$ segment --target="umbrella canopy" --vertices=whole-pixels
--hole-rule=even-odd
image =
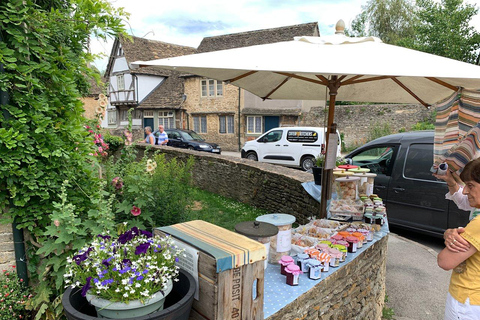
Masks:
[[[336,100],[347,101],[406,103],[419,103],[428,106],[448,97],[460,87],[471,89],[480,89],[480,67],[470,64],[401,47],[385,44],[375,37],[351,38],[341,35],[324,37],[297,37],[291,41],[218,51],[150,61],[135,61],[131,67],[153,66],[195,74],[227,82],[245,89],[262,98],[275,99],[324,100],[326,92],[321,87],[329,87],[333,94],[337,91]]]
[[[470,64],[401,47],[385,44],[376,37],[352,38],[343,35],[344,23],[340,20],[337,24],[336,35],[324,37],[297,37],[292,41],[273,43],[150,61],[136,61],[131,64],[132,68],[151,66],[194,74],[227,82],[247,90],[264,99],[324,100],[329,94],[328,125],[326,145],[327,159],[324,169],[334,166],[335,154],[329,151],[329,132],[336,132],[333,124],[335,100],[348,101],[406,103],[420,103],[427,107],[449,97],[461,87],[472,90],[480,90],[480,66]],[[326,200],[330,193],[330,184],[326,182],[332,175],[328,172],[323,175],[322,189],[321,214],[326,215]]]

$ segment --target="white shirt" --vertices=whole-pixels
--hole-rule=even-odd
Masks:
[[[462,193],[463,191],[463,186],[459,185],[459,189],[452,195],[449,191],[445,196],[446,199],[454,201],[454,202],[460,210],[469,211],[470,211],[470,215],[469,220],[473,219],[472,218],[473,212],[477,209],[469,205],[468,197]]]

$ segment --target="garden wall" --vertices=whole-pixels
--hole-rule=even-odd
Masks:
[[[194,168],[192,173],[194,184],[200,188],[268,211],[272,213],[285,213],[294,215],[300,223],[306,223],[309,216],[319,216],[320,204],[309,195],[302,187],[301,183],[314,180],[312,175],[299,170],[228,156],[218,155],[169,147],[154,146],[152,150],[161,150],[169,160],[174,157],[181,161],[185,161],[192,155],[195,160]],[[138,146],[139,151],[138,158],[143,157],[145,146]]]
[[[13,241],[12,224],[0,224],[0,270],[12,269],[11,265],[15,265],[14,240]]]

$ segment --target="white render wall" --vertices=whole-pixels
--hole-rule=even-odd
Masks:
[[[137,75],[137,78],[138,84],[135,88],[136,91],[137,89],[137,99],[138,103],[140,103],[144,100],[146,96],[152,92],[158,85],[162,83],[165,78],[163,77],[157,76],[141,75]],[[127,75],[128,74],[125,74],[125,79]]]
[[[125,57],[115,58],[114,64],[112,69],[112,73],[120,72],[129,70],[128,65],[128,64]]]

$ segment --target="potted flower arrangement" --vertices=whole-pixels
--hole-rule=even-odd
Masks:
[[[325,155],[323,154],[319,154],[315,159],[315,164],[312,168],[313,175],[314,177],[314,181],[316,185],[321,185],[322,175],[323,168],[325,161]]]
[[[174,265],[182,251],[173,246],[173,240],[169,237],[153,237],[150,232],[133,227],[115,239],[108,234],[98,235],[89,246],[85,247],[72,257],[68,259],[65,280],[68,286],[80,288],[82,295],[96,308],[98,316],[113,319],[122,319],[139,317],[163,309],[164,299],[172,289],[173,283],[179,273],[179,268]]]

